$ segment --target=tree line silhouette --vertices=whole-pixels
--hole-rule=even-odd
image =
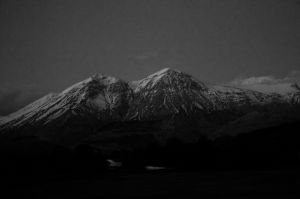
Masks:
[[[121,170],[135,171],[142,170],[148,165],[160,166],[168,168],[170,170],[229,170],[262,169],[284,169],[288,168],[296,169],[300,168],[300,137],[299,135],[300,123],[292,123],[259,130],[249,133],[242,134],[235,136],[226,136],[211,140],[204,136],[200,137],[198,141],[193,143],[186,143],[175,137],[168,139],[166,143],[162,145],[157,142],[152,143],[146,147],[141,149],[114,151],[108,154],[103,154],[100,150],[95,148],[88,144],[82,144],[72,149],[46,142],[41,140],[36,137],[24,137],[10,138],[2,136],[0,140],[0,156],[1,160],[0,169],[1,176],[36,176],[41,177],[55,175],[59,174],[73,176],[94,176],[95,174],[104,173],[110,170],[106,159],[111,159],[122,162],[122,166]]]

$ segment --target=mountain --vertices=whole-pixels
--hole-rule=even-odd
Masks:
[[[209,111],[213,110],[214,106],[213,102],[209,99],[208,92],[209,90],[207,86],[203,83],[186,74],[179,71],[166,68],[143,79],[133,83],[134,85],[133,89],[134,93],[134,101],[128,112],[129,119],[146,120],[150,120],[159,118],[163,118],[167,116],[174,116],[177,114],[184,113],[188,114],[193,112],[202,111]]]
[[[22,134],[38,134],[39,136],[53,139],[62,136],[61,132],[66,132],[83,131],[88,130],[84,127],[96,126],[100,126],[106,122],[120,120],[126,112],[130,95],[130,89],[127,83],[119,79],[98,74],[89,78],[70,87],[58,94],[50,94],[38,100],[5,118],[1,122],[1,131],[22,132]],[[39,134],[40,130],[44,133]],[[101,121],[100,125],[97,121]],[[77,133],[73,134],[74,137]]]
[[[172,115],[184,112],[188,114],[192,112],[202,111],[209,112],[240,107],[245,106],[262,105],[275,102],[283,102],[285,101],[282,96],[275,94],[266,94],[258,92],[230,87],[206,84],[197,80],[189,75],[176,70],[173,70],[166,68],[143,79],[133,83],[134,87],[133,86],[135,97],[135,104],[129,112],[133,118],[143,119],[144,118],[148,119],[152,117],[156,117],[168,115]]]
[[[136,145],[163,139],[175,136],[188,141],[196,140],[203,135],[213,137],[225,135],[233,131],[238,126],[242,130],[233,134],[244,132],[251,126],[261,126],[261,120],[271,124],[275,123],[286,122],[287,118],[291,121],[299,119],[297,112],[300,102],[300,88],[296,85],[292,85],[291,91],[285,94],[273,93],[264,93],[256,91],[206,83],[200,81],[190,75],[177,70],[166,68],[138,81],[128,82],[112,77],[101,74],[97,74],[68,88],[60,93],[47,95],[10,115],[0,119],[0,130],[2,135],[9,136],[36,136],[42,139],[68,145],[75,145],[82,142],[97,143],[104,146],[111,147],[116,143],[121,142],[123,146],[131,147],[133,143]],[[274,117],[274,114],[285,116]],[[290,115],[290,109],[295,110]]]

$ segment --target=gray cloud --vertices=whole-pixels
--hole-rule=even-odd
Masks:
[[[135,60],[140,61],[145,61],[150,59],[154,59],[154,58],[158,57],[159,53],[157,51],[153,51],[151,52],[146,52],[141,54],[134,57]]]
[[[272,92],[285,93],[294,90],[294,88],[290,86],[293,84],[300,84],[300,71],[296,70],[291,72],[284,77],[283,78],[279,78],[274,76],[262,76],[254,77],[242,78],[238,78],[230,82],[229,85],[237,87],[250,89],[259,91],[264,92]]]

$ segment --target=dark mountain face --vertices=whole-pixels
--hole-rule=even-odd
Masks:
[[[106,149],[139,147],[156,142],[162,142],[171,137],[177,137],[184,141],[193,142],[203,135],[214,138],[230,134],[234,135],[253,130],[283,123],[291,122],[300,120],[299,116],[300,91],[298,86],[292,86],[293,91],[286,94],[264,93],[231,87],[206,84],[189,75],[176,70],[164,69],[141,80],[128,83],[116,78],[98,74],[74,85],[58,94],[50,94],[38,100],[18,111],[6,117],[0,119],[0,126],[1,134],[7,136],[35,136],[48,141],[72,146],[84,142]]]

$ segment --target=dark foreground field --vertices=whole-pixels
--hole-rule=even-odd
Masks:
[[[184,143],[177,139],[170,139],[164,146],[154,144],[144,148],[107,154],[88,144],[83,144],[71,149],[41,140],[35,137],[18,137],[14,139],[0,139],[0,182],[6,185],[0,187],[0,198],[38,198],[44,199],[51,198],[55,199],[66,198],[74,199],[79,198],[204,198],[234,198],[239,199],[248,198],[280,198],[284,199],[293,198],[300,198],[300,162],[299,123],[274,127],[232,137],[226,136],[212,141],[206,138],[201,138],[197,143]],[[143,168],[148,165],[161,166],[172,169],[148,171]],[[112,167],[106,160],[114,160],[122,163],[122,167]],[[5,192],[9,197],[1,197]]]
[[[300,193],[300,172],[298,171],[236,171],[218,171],[198,172],[166,171],[137,172],[111,171],[94,176],[89,178],[72,176],[68,177],[51,177],[47,180],[34,180],[27,177],[22,178],[15,182],[6,182],[10,189],[6,189],[12,199],[16,195],[23,198],[69,198],[73,199],[78,198],[171,198],[251,198],[300,198],[296,195]]]

